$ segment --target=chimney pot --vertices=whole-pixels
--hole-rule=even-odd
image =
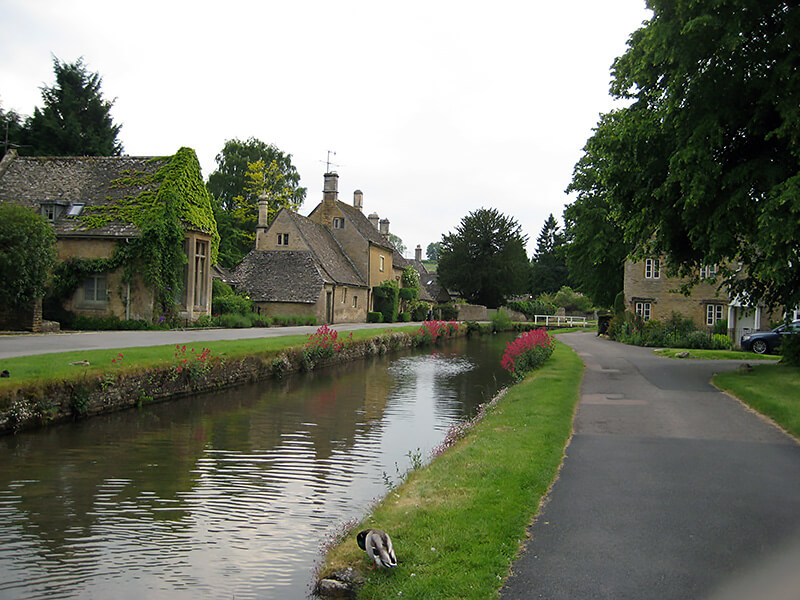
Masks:
[[[364,210],[363,209],[363,194],[361,190],[355,190],[353,202],[353,206],[360,211]]]
[[[386,236],[388,236],[389,232],[389,227],[390,221],[387,219],[381,219],[380,222],[380,233]]]
[[[421,245],[418,244],[415,249],[415,260],[421,262],[422,260],[422,250]]]

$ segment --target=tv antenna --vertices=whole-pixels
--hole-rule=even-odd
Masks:
[[[335,157],[337,152],[328,150],[327,153],[327,160],[319,162],[326,162],[326,173],[331,172],[331,167],[337,167],[342,166],[331,161],[331,156]]]

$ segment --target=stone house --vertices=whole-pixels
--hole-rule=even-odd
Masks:
[[[727,320],[728,334],[736,344],[745,333],[770,328],[771,323],[780,317],[759,306],[754,307],[744,306],[713,281],[717,271],[716,265],[704,266],[699,270],[700,282],[694,286],[688,296],[682,293],[680,289],[685,280],[667,276],[662,259],[654,257],[636,261],[626,260],[624,267],[624,296],[627,309],[636,314],[646,321],[652,319],[667,320],[674,312],[689,318],[699,327],[706,326],[710,328],[720,321]]]
[[[202,315],[210,315],[211,293],[210,268],[219,242],[209,195],[203,182],[195,152],[183,147],[173,157],[22,157],[10,150],[0,164],[0,202],[20,204],[39,213],[53,225],[57,241],[57,258],[61,267],[85,275],[61,300],[62,307],[76,314],[96,317],[115,316],[125,319],[154,320],[162,311],[155,289],[144,281],[142,265],[123,264],[124,249],[143,237],[143,230],[168,214],[175,214],[184,236],[182,250],[187,262],[182,266],[182,288],[169,309],[183,319],[191,321]]]

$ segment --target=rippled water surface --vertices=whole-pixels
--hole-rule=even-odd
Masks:
[[[455,421],[473,414],[477,406],[508,381],[498,365],[507,337],[495,336],[455,342],[432,353],[377,358],[336,368],[116,414],[33,433],[0,438],[0,598],[106,598],[143,600],[152,598],[305,599],[321,542],[344,521],[363,516],[370,502],[386,493],[386,479],[396,480],[417,453],[426,458]]]

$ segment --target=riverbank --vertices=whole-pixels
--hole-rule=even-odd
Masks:
[[[420,327],[395,327],[351,332],[344,340],[333,339],[336,347],[329,350],[308,347],[311,336],[290,336],[275,338],[217,341],[192,346],[186,344],[106,350],[77,351],[53,354],[8,358],[1,365],[11,373],[11,377],[0,379],[0,433],[10,433],[167,400],[201,392],[221,389],[282,375],[286,373],[334,365],[407,347],[419,342],[413,335]],[[466,335],[466,328],[453,328],[452,335]]]
[[[328,552],[320,569],[320,579],[343,573],[349,568],[368,575],[357,593],[360,599],[383,599],[391,597],[438,599],[482,599],[494,597],[508,573],[536,509],[545,496],[557,473],[570,435],[584,367],[581,358],[562,343],[558,343],[553,356],[538,370],[521,383],[511,387],[459,441],[424,467],[411,472],[405,482],[386,496],[363,522],[356,525]],[[364,527],[379,527],[389,532],[394,542],[400,564],[396,569],[368,571],[369,561],[355,543],[355,534]]]

